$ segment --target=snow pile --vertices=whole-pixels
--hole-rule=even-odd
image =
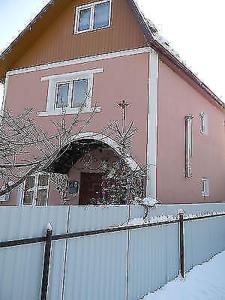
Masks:
[[[177,220],[177,217],[172,215],[163,215],[159,216],[151,217],[150,219],[138,218],[131,219],[126,223],[122,225],[129,225],[133,226],[147,224],[152,224],[164,222],[168,222]]]
[[[163,288],[143,298],[145,300],[210,300],[225,300],[225,277],[224,273],[225,259],[225,251],[212,259],[208,262],[202,265],[196,267],[187,274],[185,280],[179,278],[169,283]]]
[[[156,199],[148,197],[147,197],[143,199],[143,204],[147,206],[154,207],[155,205],[159,203]]]
[[[145,223],[146,223],[144,219],[142,218],[135,218],[130,220],[125,224],[129,225],[133,225],[133,226],[137,225],[141,225]]]

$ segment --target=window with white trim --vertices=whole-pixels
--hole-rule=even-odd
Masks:
[[[49,175],[46,173],[37,173],[37,174],[29,176],[26,180],[24,184],[24,190],[22,202],[22,205],[27,206],[45,206],[47,205],[49,189]]]
[[[67,114],[85,113],[98,112],[102,111],[100,107],[96,107],[92,101],[94,78],[94,74],[101,73],[103,72],[103,69],[91,69],[93,70],[80,71],[76,72],[57,75],[53,75],[41,78],[41,81],[49,81],[46,112],[40,112],[39,116],[55,115],[59,115],[63,112]]]
[[[91,31],[99,29],[107,28],[110,26],[111,12],[111,0],[104,0],[106,1],[101,1],[78,7],[77,7],[76,11],[75,28],[74,32],[79,33]]]
[[[72,80],[68,82],[64,82],[56,83],[55,104],[55,109],[70,108],[81,108],[83,105],[84,107],[88,105],[88,101],[90,98],[90,88],[91,90],[90,78],[82,78],[84,79],[80,79]]]
[[[205,197],[209,197],[209,182],[208,178],[202,178],[202,196]]]
[[[206,135],[208,134],[208,116],[205,112],[201,112],[203,113],[200,113],[200,130],[201,134]]]
[[[185,177],[188,178],[192,177],[192,165],[191,161],[193,153],[193,116],[186,116],[185,119]]]

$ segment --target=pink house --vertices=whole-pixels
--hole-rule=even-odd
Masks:
[[[111,120],[117,120],[121,118],[117,103],[125,99],[129,104],[128,121],[133,121],[139,132],[134,137],[131,156],[126,160],[131,168],[137,164],[147,165],[146,195],[165,203],[223,202],[225,198],[225,113],[223,102],[181,62],[167,43],[163,42],[153,24],[144,17],[134,0],[104,0],[100,1],[86,0],[56,0],[50,2],[9,47],[0,55],[0,79],[5,87],[3,109],[8,109],[17,115],[27,107],[34,107],[38,112],[35,116],[35,121],[45,130],[51,134],[50,121],[59,120],[61,112],[58,102],[60,96],[66,105],[66,116],[69,121],[80,109],[82,94],[90,92],[81,113],[85,117],[91,114],[96,100],[97,105],[95,118],[79,136],[74,137],[72,150],[53,167],[55,172],[67,173],[71,182],[78,187],[78,195],[70,198],[70,205],[87,204],[91,196],[99,188],[100,174],[94,172],[80,164],[81,157],[77,148],[77,142],[90,140],[94,146],[92,150],[97,161],[104,159],[113,161],[119,153],[117,144],[114,139],[98,134]],[[31,179],[31,185],[25,189],[18,188],[3,205],[44,205],[61,204],[58,193],[48,182],[46,175],[36,174]]]

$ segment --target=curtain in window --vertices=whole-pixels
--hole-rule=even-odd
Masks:
[[[104,2],[106,3],[98,4],[95,6],[94,23],[94,29],[102,28],[105,27],[109,26],[109,18],[110,2]]]

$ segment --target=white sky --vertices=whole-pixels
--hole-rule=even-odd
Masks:
[[[155,23],[164,37],[170,41],[173,47],[187,63],[214,92],[225,101],[225,87],[223,75],[223,71],[225,68],[225,60],[223,56],[225,52],[224,30],[225,26],[225,19],[224,14],[225,8],[225,4],[224,0],[185,0],[138,0],[139,5],[143,8],[145,15]],[[0,0],[0,51],[4,49],[17,35],[24,27],[49,0]]]

